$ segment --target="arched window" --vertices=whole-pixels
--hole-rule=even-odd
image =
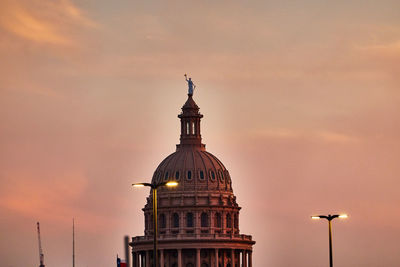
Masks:
[[[201,214],[201,227],[208,227],[208,214],[204,212]]]
[[[189,170],[187,173],[187,179],[190,180],[192,179],[192,172]]]
[[[164,177],[164,181],[167,181],[169,177],[169,173],[167,172],[166,172]]]
[[[176,213],[174,213],[173,216],[173,226],[174,228],[178,228],[179,226],[179,215]]]
[[[219,171],[220,177],[221,182],[224,181],[224,176],[222,171],[221,170]]]
[[[178,172],[180,171],[176,171],[175,176],[176,180],[179,180],[180,173]]]
[[[226,226],[227,228],[231,228],[232,226],[231,214],[229,212],[226,216]]]
[[[220,228],[221,228],[222,224],[221,215],[220,213],[216,213],[215,216],[215,227]]]
[[[190,125],[188,121],[186,124],[186,134],[189,135],[190,133]]]
[[[188,227],[192,227],[194,226],[193,219],[193,213],[187,213],[186,218],[186,226]]]
[[[201,169],[200,171],[200,179],[203,180],[204,180],[204,173]]]
[[[165,214],[160,214],[159,221],[160,228],[165,228],[166,226],[166,221]]]
[[[210,177],[212,181],[215,181],[215,175],[214,171],[210,170]]]
[[[195,124],[196,123],[192,122],[192,134],[195,135]]]

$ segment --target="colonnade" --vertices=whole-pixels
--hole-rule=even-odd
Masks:
[[[228,266],[235,267],[252,267],[252,251],[248,250],[240,249],[224,249],[215,248],[214,251],[214,257],[211,263],[210,267],[217,267],[221,266],[224,267]],[[133,258],[133,267],[152,267],[150,261],[150,256],[153,252],[153,250],[148,250],[144,251],[132,252]],[[177,258],[176,267],[187,267],[182,265],[182,249],[177,249]],[[197,247],[196,254],[195,267],[201,267],[201,249]],[[162,248],[159,252],[159,261],[160,267],[164,267],[165,263],[165,252]],[[241,257],[241,261],[238,259],[238,265],[236,264],[237,262],[235,258],[237,256]],[[231,260],[229,261],[225,260],[225,254]],[[222,261],[219,260],[221,254],[222,256]],[[170,265],[166,267],[171,267]]]
[[[164,215],[165,224],[158,222],[159,230],[163,234],[169,235],[173,232],[183,234],[189,231],[194,231],[198,234],[202,230],[208,230],[210,234],[219,233],[226,234],[228,233],[239,234],[239,217],[238,212],[232,211],[216,210],[218,211],[196,210],[189,209],[177,212],[161,211],[160,210],[158,215],[159,219]],[[145,214],[145,235],[153,235],[153,223],[152,214]],[[193,214],[193,226],[187,226],[187,217],[189,213]],[[207,224],[202,227],[201,217],[204,212],[207,216]],[[174,214],[178,214],[178,227],[174,227]],[[220,225],[217,224],[217,215],[220,219]],[[226,219],[230,215],[230,222]]]

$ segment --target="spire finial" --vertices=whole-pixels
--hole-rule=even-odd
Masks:
[[[193,96],[194,88],[195,90],[196,86],[193,82],[189,76],[189,78],[188,80],[187,75],[185,72],[184,76],[188,84],[188,94],[189,96]]]

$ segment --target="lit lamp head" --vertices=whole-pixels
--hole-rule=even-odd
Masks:
[[[158,184],[160,185],[155,185],[148,183],[135,183],[131,185],[134,187],[143,187],[148,186],[152,188],[152,189],[156,189],[160,186],[164,186],[173,187],[177,186],[179,184],[175,181],[169,181],[171,182],[164,183]]]
[[[316,220],[321,219],[326,219],[330,221],[336,218],[348,218],[348,215],[347,214],[343,214],[339,215],[338,214],[332,215],[328,214],[330,215],[315,215],[311,216],[311,218]]]
[[[178,182],[172,181],[168,182],[165,184],[165,185],[169,187],[174,187],[178,185]]]

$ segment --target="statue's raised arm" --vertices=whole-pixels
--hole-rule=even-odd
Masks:
[[[184,74],[186,80],[188,84],[188,95],[191,96],[193,95],[193,92],[195,88],[196,87],[190,77],[188,80],[187,75],[188,74]]]

